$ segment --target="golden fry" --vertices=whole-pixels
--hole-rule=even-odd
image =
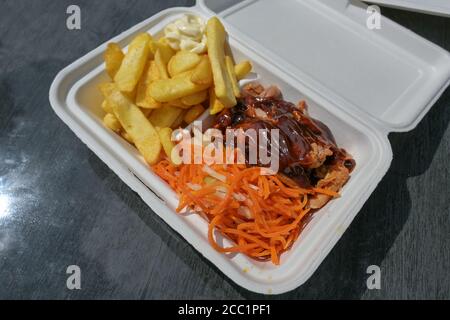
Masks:
[[[215,91],[217,97],[225,107],[230,108],[236,105],[236,98],[233,92],[232,86],[225,64],[225,50],[226,32],[224,27],[217,17],[213,17],[208,22],[206,28],[208,52],[213,74]]]
[[[115,114],[107,113],[104,118],[103,121],[104,125],[108,128],[117,133],[118,133],[121,131],[122,127],[119,121],[114,115]]]
[[[115,83],[111,82],[109,83],[102,83],[98,85],[99,89],[104,97],[106,99],[113,91],[118,89],[117,85]],[[136,89],[131,92],[124,92],[122,93],[130,99],[130,100],[134,101],[136,96],[136,92],[137,90]]]
[[[155,164],[159,159],[162,147],[158,134],[153,126],[138,107],[128,98],[118,90],[116,88],[108,97],[108,102],[113,106],[114,114],[120,122],[122,126],[144,158],[148,164]]]
[[[228,75],[231,81],[232,87],[235,97],[239,98],[240,96],[240,89],[237,80],[234,68],[234,64],[232,59],[228,56],[226,56],[225,59],[226,66]]]
[[[182,111],[175,121],[173,123],[171,126],[172,129],[176,129],[180,128],[183,123],[185,114],[187,113],[187,110],[182,110]]]
[[[150,40],[148,44],[149,50],[148,60],[154,60],[154,57],[156,53],[157,47],[156,41],[153,38],[149,33],[150,37]]]
[[[211,87],[209,92],[210,100],[210,111],[211,115],[214,115],[220,113],[223,109],[224,111],[225,107],[221,101],[216,97],[214,88],[212,87]]]
[[[102,83],[98,85],[98,87],[100,91],[105,99],[115,90],[117,90],[117,89],[116,85],[112,82],[108,82],[110,83]]]
[[[252,64],[248,61],[244,61],[234,66],[236,77],[238,81],[244,79],[252,70]]]
[[[153,82],[150,86],[150,93],[152,97],[156,100],[160,102],[168,102],[182,98],[202,91],[208,88],[210,85],[202,85],[194,84],[190,79],[192,73],[187,73],[186,75],[178,77],[171,79],[160,80]]]
[[[133,39],[125,56],[120,68],[114,78],[114,80],[120,91],[127,92],[133,92],[143,72],[150,53],[149,42],[153,40],[150,35],[146,33],[142,33]]]
[[[180,100],[182,99],[176,99],[178,100],[173,100],[167,103],[167,105],[175,106],[175,107],[183,109],[188,109],[192,106],[189,106],[185,104]]]
[[[201,61],[195,68],[192,74],[191,79],[192,82],[198,84],[212,84],[213,82],[213,75],[211,67],[210,58],[209,60],[208,56],[203,56]]]
[[[169,79],[169,74],[167,68],[169,62],[175,53],[174,51],[169,45],[158,42],[157,44],[157,48],[158,48],[155,55],[155,61],[159,71],[159,75],[160,79]]]
[[[201,62],[202,58],[198,54],[187,51],[179,51],[172,57],[168,64],[168,71],[171,77],[175,76],[186,71],[191,70],[197,66]]]
[[[190,78],[193,72],[193,70],[189,70],[184,72],[183,72],[172,77],[172,79],[183,78],[188,77]]]
[[[140,109],[145,116],[145,118],[146,116],[148,119],[151,114],[153,110],[151,109],[144,108],[140,108]]]
[[[135,144],[134,143],[131,137],[126,131],[122,131],[121,134],[121,135],[125,140],[131,144]]]
[[[135,89],[131,92],[124,92],[122,93],[132,101],[135,101],[136,100],[137,92],[137,87],[135,87]]]
[[[142,108],[151,109],[156,109],[161,107],[163,105],[157,101],[151,96],[149,88],[151,83],[159,78],[159,72],[157,67],[155,61],[148,61],[144,74],[138,83],[136,99],[136,105]]]
[[[157,45],[167,45],[168,47],[169,43],[169,42],[167,38],[166,37],[162,37],[157,41]]]
[[[105,52],[104,57],[106,68],[106,70],[109,76],[113,79],[120,68],[121,65],[125,55],[124,55],[120,46],[116,43],[109,43]]]
[[[150,83],[161,79],[158,68],[155,61],[154,60],[150,62],[149,70],[149,79],[148,79]]]
[[[113,113],[113,111],[112,107],[108,102],[107,100],[104,100],[102,104],[102,108],[105,112],[106,113]]]
[[[150,48],[149,60],[153,60],[155,58],[156,52],[158,48],[157,43],[152,39],[153,40],[149,42],[149,50]]]
[[[182,109],[170,105],[166,105],[161,108],[157,109],[153,111],[149,118],[150,122],[156,127],[171,127],[172,125],[176,120],[182,111]]]
[[[170,128],[165,127],[167,128],[160,128],[157,130],[163,147],[164,151],[166,155],[173,164],[177,165],[181,164],[181,159],[178,154],[172,152],[175,147],[175,143],[172,140],[172,136],[173,130]]]
[[[187,106],[192,106],[203,103],[207,99],[208,95],[208,91],[206,90],[199,92],[192,95],[181,98],[181,103]]]
[[[203,106],[199,104],[193,107],[189,110],[187,112],[184,118],[184,121],[188,124],[190,124],[200,117],[204,112],[205,110]]]

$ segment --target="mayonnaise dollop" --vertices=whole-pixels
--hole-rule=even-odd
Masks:
[[[205,24],[202,19],[193,15],[186,15],[170,24],[164,29],[165,36],[170,46],[175,50],[181,50],[188,51],[199,54],[205,53],[207,50],[207,42],[205,32]]]

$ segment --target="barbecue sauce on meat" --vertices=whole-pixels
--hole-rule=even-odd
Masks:
[[[321,164],[331,166],[340,162],[351,172],[355,166],[355,162],[346,151],[337,147],[334,136],[326,125],[319,121],[310,117],[302,110],[293,104],[278,98],[265,98],[257,96],[249,95],[239,99],[235,107],[223,111],[216,119],[216,128],[224,132],[228,128],[247,130],[251,128],[256,130],[267,129],[270,134],[270,129],[279,129],[279,152],[280,172],[292,179],[300,186],[305,188],[314,185],[318,180],[315,176],[315,168],[317,168],[317,150],[331,150]],[[248,150],[246,150],[246,160],[248,161]],[[271,139],[269,133],[269,145]],[[314,150],[312,144],[316,144]]]

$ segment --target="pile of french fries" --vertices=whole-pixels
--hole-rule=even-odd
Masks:
[[[244,78],[252,69],[251,63],[247,61],[235,65],[231,52],[226,53],[227,34],[220,20],[214,17],[207,22],[206,30],[208,50],[207,54],[201,55],[187,51],[174,51],[164,37],[156,40],[148,33],[139,34],[130,43],[125,55],[118,44],[112,43],[108,45],[104,56],[107,72],[112,82],[102,83],[99,87],[105,99],[101,106],[105,112],[104,124],[136,147],[150,166],[161,160],[162,150],[173,162],[172,151],[174,144],[171,139],[173,130],[188,125],[197,119],[209,108],[211,114],[217,114],[226,108],[230,108],[236,105],[236,98],[240,96],[239,80]]]

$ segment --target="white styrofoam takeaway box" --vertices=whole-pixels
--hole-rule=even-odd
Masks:
[[[281,89],[286,99],[295,102],[303,98],[308,102],[311,114],[327,124],[335,135],[338,143],[355,157],[357,167],[342,192],[342,197],[332,202],[315,214],[291,250],[282,256],[280,266],[255,261],[241,254],[226,256],[215,251],[209,244],[207,238],[207,223],[197,215],[177,215],[174,210],[177,205],[176,195],[165,182],[152,173],[136,150],[102,125],[101,97],[96,84],[107,80],[102,59],[106,44],[102,45],[63,70],[56,77],[50,91],[50,100],[55,112],[91,150],[95,153],[167,223],[232,280],[246,289],[259,293],[278,294],[294,289],[304,283],[317,268],[342,235],[389,168],[392,158],[392,151],[387,136],[389,132],[410,130],[414,128],[449,84],[450,74],[450,57],[447,52],[384,17],[381,30],[366,29],[366,5],[358,1],[338,0],[250,0],[246,1],[226,0],[200,0],[193,8],[168,8],[112,39],[124,48],[137,33],[146,31],[158,35],[168,23],[187,13],[193,13],[206,19],[216,14],[220,16],[229,33],[230,45],[237,60],[250,59],[254,65],[254,70],[263,84],[277,84]]]
[[[450,17],[450,1],[446,0],[367,0],[366,2],[374,3],[391,7],[408,10],[437,15],[448,17]]]

